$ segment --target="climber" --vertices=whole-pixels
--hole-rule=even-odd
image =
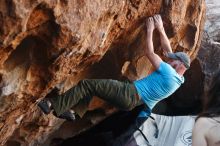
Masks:
[[[182,52],[172,53],[172,50],[164,29],[162,20],[160,15],[156,15],[147,19],[146,24],[147,28],[146,35],[147,33],[146,46],[146,55],[151,63],[155,70],[155,71],[148,76],[142,79],[132,82],[123,82],[115,80],[107,79],[87,79],[81,80],[78,84],[62,94],[52,98],[45,98],[38,103],[38,105],[45,114],[49,114],[53,110],[55,116],[69,120],[75,120],[75,113],[70,109],[76,105],[79,101],[83,99],[92,97],[97,96],[115,106],[120,109],[129,110],[133,108],[140,103],[143,103],[147,106],[146,111],[141,112],[138,117],[148,117],[156,103],[165,98],[169,96],[180,87],[180,86],[184,81],[183,73],[190,67],[190,59],[186,53]],[[153,33],[155,28],[159,31],[160,35],[161,46],[165,55],[169,59],[167,63],[163,62],[161,58],[154,52],[153,39],[152,41]]]

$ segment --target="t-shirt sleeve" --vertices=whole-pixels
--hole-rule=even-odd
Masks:
[[[163,60],[160,64],[158,69],[157,70],[158,72],[162,72],[164,67],[165,63]]]
[[[159,69],[158,67],[157,72],[159,72],[161,74],[171,74],[173,70],[174,72],[174,69],[168,64],[163,61],[160,63]]]

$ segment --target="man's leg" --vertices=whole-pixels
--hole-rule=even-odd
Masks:
[[[132,108],[137,104],[138,100],[136,97],[137,96],[137,92],[133,84],[128,82],[122,82],[114,80],[108,79],[86,79],[88,80],[83,80],[81,81],[75,86],[63,94],[57,97],[51,99],[52,106],[55,111],[56,115],[60,116],[59,115],[68,110],[74,106],[82,99],[88,97],[97,96],[115,106],[122,109],[128,109]]]
[[[154,22],[155,26],[159,32],[160,34],[161,46],[165,54],[170,53],[172,53],[172,48],[171,48],[169,40],[164,29],[162,19],[160,15],[156,15],[152,18],[154,18]]]

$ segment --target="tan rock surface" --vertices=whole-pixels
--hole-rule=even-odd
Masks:
[[[205,0],[206,2],[207,7],[206,18],[205,28],[205,32],[206,38],[207,36],[210,41],[210,42],[218,44],[220,44],[220,38],[219,40],[220,34],[220,30],[219,32],[220,24],[220,1],[218,0]]]
[[[0,141],[2,145],[7,144],[35,145],[43,143],[49,134],[56,130],[63,121],[57,119],[52,116],[42,116],[36,105],[37,101],[45,96],[53,87],[58,87],[62,93],[83,78],[109,78],[122,79],[123,75],[132,80],[142,77],[147,74],[152,69],[150,63],[144,58],[145,29],[144,22],[147,17],[160,13],[163,17],[165,29],[171,42],[172,47],[174,51],[184,51],[188,53],[193,60],[197,54],[200,43],[204,21],[205,7],[204,0],[194,0],[190,1],[180,0],[114,0],[90,0],[86,1],[76,0],[32,0],[28,1],[22,0],[1,0],[0,5],[0,72],[1,77],[0,116]],[[158,35],[156,32],[154,41],[157,52],[160,52]],[[93,106],[106,105],[101,102]],[[106,112],[108,114],[112,108],[108,108]]]

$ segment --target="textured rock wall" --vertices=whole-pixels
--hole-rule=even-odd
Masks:
[[[220,1],[216,0],[206,0],[207,10],[206,15],[205,32],[205,37],[207,42],[207,38],[208,39],[213,42],[218,43],[220,43],[220,38],[219,40],[220,34],[219,30],[220,26]]]
[[[171,45],[174,51],[185,51],[194,59],[197,54],[200,43],[204,21],[205,5],[203,0],[193,0],[189,1],[181,0],[115,0],[90,0],[86,1],[78,0],[32,0],[28,1],[22,0],[1,0],[0,5],[0,74],[1,79],[0,114],[0,140],[1,144],[15,145],[19,144],[24,145],[35,145],[43,143],[50,133],[57,129],[63,121],[55,118],[51,115],[47,116],[42,115],[36,106],[37,101],[50,92],[52,88],[58,87],[62,93],[83,78],[108,78],[123,79],[124,77],[134,80],[144,76],[152,69],[150,64],[146,58],[144,49],[145,43],[145,29],[144,22],[147,17],[160,13],[163,17],[165,29],[171,42]],[[103,101],[95,100],[90,106],[90,110],[106,107],[106,105]],[[155,33],[154,41],[157,53],[160,53],[159,45],[159,35]],[[112,107],[104,108],[104,116],[114,111]]]
[[[204,81],[204,98],[207,99],[207,92],[213,85],[215,78],[215,77],[220,75],[220,29],[219,31],[220,23],[220,1],[214,0],[206,0],[207,8],[205,27],[205,29],[202,41],[201,48],[198,54],[197,58],[200,63],[204,76],[205,76]]]

